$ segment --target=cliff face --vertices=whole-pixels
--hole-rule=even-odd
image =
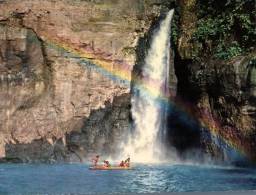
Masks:
[[[177,13],[179,16],[175,23],[178,30],[174,33],[176,54],[175,59],[175,68],[178,80],[178,95],[177,102],[186,107],[190,107],[189,115],[185,123],[181,124],[184,118],[172,125],[175,130],[171,133],[173,143],[184,153],[192,148],[203,150],[203,153],[207,153],[222,160],[239,160],[244,159],[256,160],[255,151],[256,137],[256,133],[255,74],[255,62],[256,56],[254,43],[256,39],[250,29],[255,29],[255,22],[253,14],[256,10],[250,10],[253,6],[251,1],[240,2],[240,4],[232,1],[218,2],[206,2],[198,0],[192,1],[178,1],[178,5]],[[177,112],[182,114],[183,110],[177,107]]]
[[[59,1],[48,0],[44,1],[0,1],[0,94],[1,98],[0,113],[0,154],[7,159],[15,159],[24,161],[37,160],[80,160],[88,154],[104,149],[108,151],[114,150],[113,142],[118,140],[129,128],[130,83],[131,73],[135,59],[135,47],[139,38],[147,31],[151,24],[158,16],[162,8],[169,5],[169,1],[139,1],[135,0],[71,1],[67,0]]]
[[[140,75],[140,69],[150,43],[150,37],[157,26],[160,13],[174,6],[174,1],[164,0],[57,0],[8,0],[0,2],[0,154],[5,160],[30,161],[79,161],[94,152],[116,153],[118,141],[125,137],[130,125],[130,80]],[[170,86],[175,96],[177,83],[177,95],[170,114],[169,127],[169,139],[184,158],[199,151],[220,160],[256,160],[255,146],[256,142],[256,79],[255,28],[253,2],[185,0],[177,0],[176,11],[172,31],[172,38],[174,53],[174,65],[177,81],[172,66],[170,70],[171,81]]]

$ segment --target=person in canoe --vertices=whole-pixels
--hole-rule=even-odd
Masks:
[[[119,167],[125,167],[125,164],[123,160],[122,160],[120,164],[119,163]]]
[[[105,160],[104,160],[104,165],[103,166],[108,168],[112,166],[110,164],[109,161]]]
[[[124,162],[124,166],[126,167],[130,167],[130,157],[128,157]]]
[[[92,159],[93,165],[95,167],[96,167],[99,161],[100,156],[99,155],[95,155],[97,156]]]

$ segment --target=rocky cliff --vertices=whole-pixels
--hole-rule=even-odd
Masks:
[[[172,106],[169,122],[169,141],[177,150],[182,158],[200,157],[209,156],[222,161],[256,160],[255,146],[256,142],[256,92],[255,15],[254,2],[250,0],[242,1],[220,1],[184,0],[170,1],[164,0],[24,0],[1,0],[0,5],[0,153],[3,160],[22,161],[80,161],[94,152],[116,153],[118,141],[125,137],[130,128],[130,80],[140,74],[140,68],[150,43],[150,36],[158,24],[160,14],[175,6],[175,16],[172,28],[172,45],[174,53],[174,66],[170,70],[171,77],[174,78],[174,68],[177,80],[171,80],[170,87],[176,95],[176,82],[178,95],[170,100]]]
[[[27,1],[9,0],[0,2],[0,94],[1,98],[0,113],[0,155],[7,160],[29,161],[33,160],[80,160],[85,156],[98,151],[115,151],[114,143],[129,130],[130,88],[131,72],[136,59],[135,50],[137,40],[145,34],[154,20],[159,16],[161,10],[169,5],[169,1],[105,0],[97,1],[45,0]]]
[[[178,90],[177,105],[181,105],[173,115],[171,120],[179,114],[184,116],[184,109],[190,116],[182,117],[178,117],[180,121],[170,125],[173,129],[170,136],[173,144],[185,155],[192,149],[196,148],[217,158],[228,161],[247,159],[255,161],[256,128],[255,79],[255,61],[256,57],[255,48],[256,38],[255,29],[256,25],[255,21],[255,2],[251,1],[209,1],[191,0],[185,1],[181,0],[177,1],[176,18],[174,25],[174,31],[172,35],[175,54],[175,68],[178,81]]]

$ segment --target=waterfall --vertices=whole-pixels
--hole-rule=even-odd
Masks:
[[[132,98],[132,117],[134,122],[133,127],[133,135],[130,136],[128,142],[124,147],[125,154],[131,156],[133,162],[157,162],[161,159],[161,155],[163,150],[161,137],[165,136],[166,132],[166,104],[164,104],[159,100],[167,96],[169,92],[168,89],[169,82],[170,44],[170,40],[171,22],[174,10],[170,10],[167,14],[164,20],[162,20],[159,27],[152,36],[150,48],[149,49],[142,68],[142,75],[140,79],[134,81],[134,84]]]

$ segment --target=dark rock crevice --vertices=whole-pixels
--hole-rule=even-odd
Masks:
[[[205,153],[213,157],[213,159],[219,159],[223,161],[230,162],[243,160],[256,161],[254,150],[255,140],[255,114],[254,116],[255,105],[253,99],[254,95],[254,85],[248,83],[254,83],[254,67],[251,65],[255,58],[255,52],[251,51],[229,60],[222,60],[215,57],[211,48],[207,49],[208,45],[204,45],[202,51],[202,45],[196,43],[193,35],[197,27],[197,15],[198,11],[196,5],[197,1],[179,1],[178,6],[179,11],[178,14],[179,20],[175,22],[179,29],[177,32],[177,42],[174,42],[175,59],[174,60],[175,69],[178,81],[176,102],[178,108],[174,108],[169,120],[170,126],[170,139],[174,146],[182,153],[195,148],[203,154]],[[237,38],[240,32],[234,32]]]

